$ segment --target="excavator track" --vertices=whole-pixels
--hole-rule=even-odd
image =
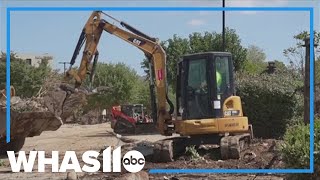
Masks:
[[[172,162],[178,156],[184,154],[186,146],[194,145],[198,146],[202,144],[219,144],[220,141],[220,147],[221,159],[225,160],[228,159],[240,159],[242,151],[249,147],[251,136],[248,132],[245,134],[233,135],[221,137],[222,136],[214,136],[184,137],[177,137],[160,140],[156,142],[153,148],[154,153],[153,156],[153,162]]]
[[[184,153],[186,145],[187,139],[189,138],[185,137],[177,137],[173,138],[170,138],[157,141],[154,145],[153,150],[153,157],[152,161],[155,162],[172,162],[176,156],[182,153]]]
[[[114,131],[115,133],[124,135],[125,134],[134,134],[135,132],[135,126],[131,123],[121,118],[118,118],[116,123],[114,127]]]
[[[223,160],[228,159],[239,159],[240,157],[240,153],[244,150],[249,147],[251,137],[249,133],[247,135],[247,132],[246,134],[227,136],[221,138],[220,145],[220,151],[221,157]]]

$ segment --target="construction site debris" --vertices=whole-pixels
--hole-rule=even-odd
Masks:
[[[77,180],[78,178],[76,172],[72,171],[73,172],[69,172],[68,171],[66,180]]]
[[[141,172],[133,173],[127,173],[120,176],[114,179],[117,180],[149,180],[149,176],[147,172],[143,171],[139,171]]]
[[[81,116],[78,118],[77,118],[76,122],[83,125],[87,125],[98,124],[106,122],[107,121],[103,119],[101,115],[101,112],[96,110],[91,110],[93,111],[90,111],[82,116]]]
[[[281,144],[281,140],[267,139],[264,140],[256,140],[252,142],[252,146],[241,153],[240,159],[230,159],[222,161],[219,155],[219,148],[216,146],[207,146],[208,148],[203,148],[206,146],[202,146],[202,148],[197,148],[198,153],[203,158],[200,158],[195,161],[192,159],[185,153],[178,157],[172,162],[160,163],[154,161],[155,147],[160,141],[151,142],[149,141],[142,141],[132,140],[129,144],[122,141],[122,149],[124,153],[131,150],[135,150],[139,151],[144,155],[147,162],[145,168],[148,169],[153,167],[162,168],[170,168],[179,167],[180,169],[185,168],[250,168],[258,169],[273,168],[284,168],[284,163],[282,162],[280,153],[276,147]],[[131,137],[121,136],[121,139],[126,138],[126,139],[127,143],[130,138]]]

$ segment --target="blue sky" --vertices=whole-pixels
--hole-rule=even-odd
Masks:
[[[70,61],[73,52],[80,33],[85,23],[91,12],[87,11],[77,12],[12,12],[11,17],[11,50],[23,53],[48,53],[54,56],[54,63],[56,68],[63,68],[57,63],[60,61]],[[283,50],[297,43],[292,37],[301,31],[309,29],[309,12],[226,12],[226,26],[235,29],[239,35],[244,46],[253,45],[257,45],[265,51],[268,60],[278,59],[288,63],[283,55]],[[195,32],[214,31],[221,32],[222,23],[221,20],[221,12],[130,12],[126,11],[122,12],[108,11],[107,13],[115,17],[128,23],[153,37],[157,37],[161,40],[166,40],[176,34],[182,37],[187,37],[190,33]],[[168,1],[89,1],[41,1],[3,0],[1,4],[1,51],[6,51],[6,18],[5,7],[29,6],[53,6],[58,7],[69,6],[92,6],[96,7],[125,6],[198,6],[204,7],[209,6],[221,7],[221,1]],[[123,62],[135,69],[139,74],[143,74],[143,70],[140,67],[140,63],[144,57],[143,53],[139,50],[123,41],[105,32],[100,41],[99,47],[100,57],[99,61],[108,62]],[[315,7],[315,18],[314,26],[316,30],[319,30],[319,13],[320,1],[306,0],[302,1],[292,0],[241,0],[226,0],[226,6],[231,7],[247,6],[251,7],[272,6],[304,6]],[[81,53],[76,61],[80,61]]]

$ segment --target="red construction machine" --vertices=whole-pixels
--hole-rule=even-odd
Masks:
[[[111,126],[115,133],[122,134],[135,134],[148,133],[152,133],[157,132],[155,128],[155,126],[152,119],[146,112],[146,107],[143,106],[143,104],[129,104],[125,105],[113,106],[111,112],[112,119],[111,120]]]

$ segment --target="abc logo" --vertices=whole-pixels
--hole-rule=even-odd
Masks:
[[[126,170],[132,173],[134,173],[138,172],[142,170],[145,164],[145,159],[143,155],[138,151],[132,150],[128,152],[123,156],[122,164]]]

